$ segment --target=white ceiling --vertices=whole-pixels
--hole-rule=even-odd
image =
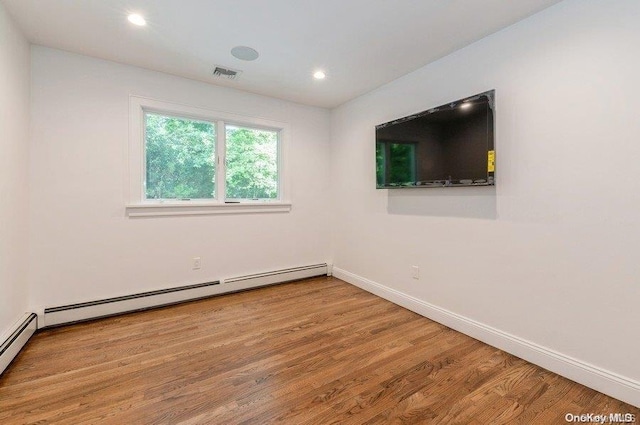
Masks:
[[[315,106],[334,107],[397,78],[560,1],[556,0],[45,0],[2,0],[6,8],[32,43],[138,66],[215,84],[229,86],[247,91]],[[231,56],[230,50],[237,45],[251,46],[261,54],[255,62],[242,61]],[[242,70],[240,78],[233,81],[215,79],[211,74],[215,64]],[[125,19],[130,12],[142,13],[148,21],[147,27],[135,27]],[[326,70],[327,78],[323,81],[314,81],[311,74],[317,69]]]

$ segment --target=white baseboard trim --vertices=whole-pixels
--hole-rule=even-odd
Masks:
[[[34,313],[25,313],[25,315],[12,326],[7,333],[5,338],[0,343],[0,373],[1,375],[4,371],[17,355],[37,329],[37,315]]]
[[[563,354],[452,312],[378,283],[334,266],[332,270],[333,276],[428,318],[516,356],[586,386],[640,408],[640,382],[617,374]]]
[[[164,306],[245,290],[317,276],[326,275],[329,266],[325,263],[279,270],[237,277],[216,281],[141,293],[105,299],[74,304],[45,308],[43,318],[39,328],[44,328],[63,325],[126,313]]]

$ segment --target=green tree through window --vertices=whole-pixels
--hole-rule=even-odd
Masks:
[[[146,112],[144,116],[145,120],[146,184],[146,199],[211,199],[216,197],[216,125],[212,122],[162,115],[158,113]],[[278,131],[250,128],[233,125],[225,125],[225,142],[226,159],[224,164],[220,164],[225,176],[225,199],[277,199],[279,195],[278,144]]]
[[[146,198],[155,199],[213,198],[215,194],[215,142],[216,138],[215,125],[211,123],[193,120],[145,113],[146,180]]]
[[[226,197],[232,199],[273,199],[278,197],[278,136],[277,131],[253,129],[227,125],[226,130]]]

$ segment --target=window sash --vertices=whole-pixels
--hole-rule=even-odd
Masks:
[[[280,200],[280,148],[280,131],[272,128],[261,128],[254,126],[243,124],[239,124],[226,122],[224,128],[224,147],[225,151],[229,149],[229,127],[235,127],[235,130],[245,130],[275,133],[276,141],[275,163],[276,173],[276,179],[275,183],[276,197],[239,197],[229,196],[227,184],[228,182],[230,168],[230,159],[226,151],[224,157],[223,165],[224,167],[225,201],[236,202],[236,201],[247,202],[253,201],[256,202],[260,202],[276,200]]]
[[[219,128],[216,122],[202,119],[161,112],[162,111],[149,110],[143,107],[143,158],[144,160],[142,194],[145,201],[191,201],[204,202],[216,199],[218,195],[217,182],[217,177],[218,167],[217,160],[218,136]],[[216,136],[216,140],[212,154],[214,167],[214,176],[213,196],[204,198],[191,197],[189,198],[151,198],[147,197],[148,181],[147,182],[148,171],[147,166],[148,160],[147,143],[148,115],[154,115],[166,118],[171,118],[181,120],[197,122],[209,124],[213,126],[213,130]]]
[[[136,207],[151,211],[165,206],[167,210],[186,211],[189,204],[198,209],[208,206],[215,207],[215,213],[222,210],[248,212],[252,209],[258,212],[272,208],[283,210],[289,210],[287,168],[284,160],[287,145],[286,138],[289,131],[288,124],[271,120],[209,110],[130,95],[130,114],[129,139],[127,145],[129,167],[128,172],[127,210],[135,211]],[[147,199],[145,186],[146,176],[146,154],[145,113],[155,114],[182,119],[194,120],[214,124],[216,133],[215,160],[215,197],[199,199]],[[226,125],[235,126],[252,129],[273,131],[277,133],[277,198],[262,198],[257,200],[238,198],[226,198],[226,173],[225,160],[226,134],[224,130]],[[268,204],[273,204],[268,208],[257,208]],[[242,208],[236,207],[239,203],[248,207]],[[204,213],[199,209],[197,213]],[[175,215],[183,215],[182,212]]]

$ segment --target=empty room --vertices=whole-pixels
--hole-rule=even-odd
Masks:
[[[640,1],[634,0],[89,0],[0,0],[0,424],[543,424],[640,422],[640,118]]]

